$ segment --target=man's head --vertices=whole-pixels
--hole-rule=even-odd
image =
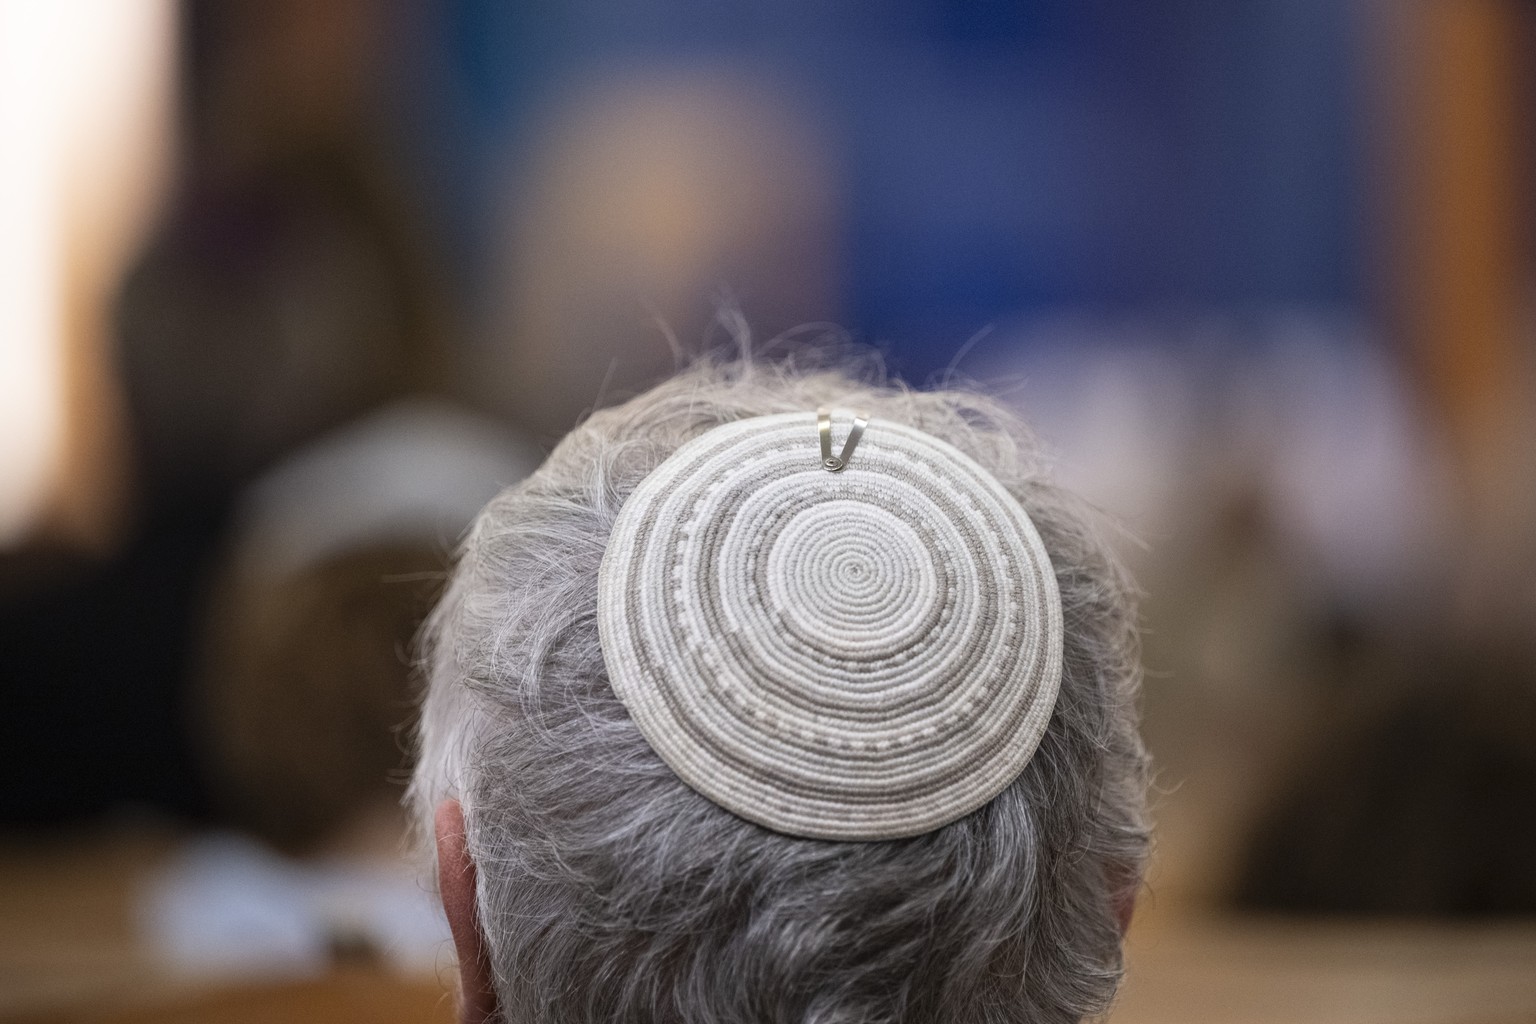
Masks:
[[[412,798],[422,830],[435,834],[441,892],[459,946],[468,1016],[498,1013],[507,1021],[588,1024],[616,1021],[842,1024],[1078,1021],[1105,1008],[1121,973],[1120,941],[1146,853],[1145,757],[1134,726],[1138,669],[1130,585],[1081,504],[1049,482],[1032,435],[998,403],[965,392],[916,392],[830,370],[801,372],[745,363],[702,365],[625,404],[596,413],[562,442],[536,474],[494,499],[478,519],[424,638],[428,679]],[[848,841],[791,836],[740,817],[690,787],[668,766],[614,690],[599,633],[599,572],[617,518],[636,487],[686,443],[729,422],[827,407],[857,409],[949,444],[980,466],[1028,515],[1054,571],[1062,624],[1059,692],[1039,745],[1018,774],[984,804],[943,825],[904,838]]]

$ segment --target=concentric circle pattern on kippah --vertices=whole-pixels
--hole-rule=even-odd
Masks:
[[[845,470],[831,473],[821,465],[815,412],[755,417],[716,428],[686,444],[643,480],[621,509],[605,554],[599,584],[599,629],[610,682],[653,749],[688,785],[727,810],[781,833],[821,839],[876,840],[923,834],[985,804],[1018,776],[1037,747],[1053,710],[1061,673],[1063,617],[1049,556],[1023,508],[988,472],[953,446],[920,431],[875,417]],[[852,416],[834,414],[834,436],[846,436]]]

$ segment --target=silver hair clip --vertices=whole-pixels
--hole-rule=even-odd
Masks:
[[[832,450],[831,427],[831,412],[824,408],[818,410],[818,430],[820,439],[821,461],[822,467],[830,472],[841,472],[849,463],[853,453],[869,421],[868,413],[857,413],[840,455],[833,457]]]

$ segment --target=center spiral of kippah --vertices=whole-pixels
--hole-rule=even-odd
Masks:
[[[688,785],[740,816],[790,835],[832,839],[885,839],[927,832],[978,808],[1015,779],[1037,747],[1054,705],[1061,669],[1062,610],[1046,549],[1022,507],[989,473],[953,446],[910,427],[873,419],[848,466],[830,473],[818,456],[815,413],[762,416],[717,427],[685,445],[642,481],[621,510],[605,555],[599,585],[599,629],[611,683],[651,746]]]

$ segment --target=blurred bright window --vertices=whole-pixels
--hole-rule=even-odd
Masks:
[[[169,174],[176,14],[172,0],[0,0],[0,547],[24,539],[50,516],[79,522],[81,511],[68,508],[73,495],[97,493],[95,488],[77,486],[70,476],[100,474],[104,447],[98,444],[111,416],[108,321],[110,298],[152,215]]]

